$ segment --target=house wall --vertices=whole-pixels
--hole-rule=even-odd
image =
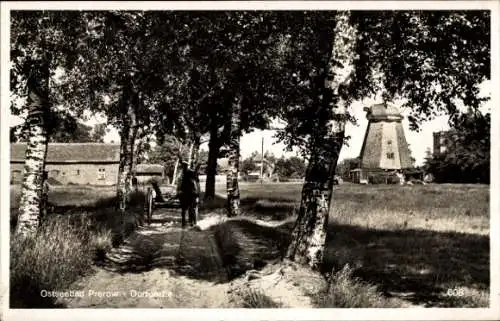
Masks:
[[[114,185],[117,183],[118,175],[118,163],[106,163],[102,164],[96,163],[91,164],[87,163],[56,164],[46,163],[46,170],[48,173],[48,177],[56,180],[62,184],[95,185]],[[11,183],[21,183],[22,181],[24,168],[24,163],[11,163]]]

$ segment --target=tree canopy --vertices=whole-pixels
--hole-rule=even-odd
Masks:
[[[463,105],[477,110],[486,98],[479,95],[479,87],[490,75],[490,13],[485,11],[352,11],[349,23],[356,31],[354,67],[350,76],[350,83],[343,90],[344,98],[351,101],[376,96],[379,91],[387,101],[400,99],[404,102],[402,107],[410,111],[409,118],[411,129],[418,130],[420,123],[441,114],[457,115]],[[308,135],[316,124],[312,114],[316,103],[315,96],[323,96],[322,92],[315,92],[315,88],[321,88],[327,76],[325,70],[317,69],[324,64],[329,54],[328,40],[333,38],[333,12],[306,12],[286,34],[288,38],[287,49],[294,53],[283,58],[282,87],[297,93],[297,97],[289,95],[290,100],[284,110],[283,118],[287,121],[287,127],[278,136],[291,146],[298,146],[307,149]],[[346,120],[354,120],[346,113]]]

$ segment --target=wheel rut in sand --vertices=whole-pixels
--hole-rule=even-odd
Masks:
[[[110,271],[119,272],[140,272],[158,268],[164,268],[169,269],[179,274],[193,278],[219,282],[227,281],[227,277],[218,248],[215,243],[213,233],[195,228],[189,228],[181,229],[180,224],[180,214],[168,209],[158,209],[153,218],[154,223],[148,226],[141,226],[135,231],[118,247],[111,250],[106,256],[103,268]]]
[[[96,273],[83,278],[75,286],[86,295],[82,297],[65,299],[63,303],[71,308],[94,307],[160,307],[164,308],[191,307],[224,307],[227,303],[228,277],[212,232],[190,228],[181,229],[180,224],[180,214],[169,210],[158,209],[153,218],[153,224],[139,227],[119,246],[108,252],[102,265],[96,268]],[[111,293],[109,297],[101,297],[88,295],[90,291]],[[153,293],[154,297],[147,297],[147,293]]]

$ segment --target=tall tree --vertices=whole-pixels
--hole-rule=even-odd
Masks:
[[[160,56],[167,55],[170,51],[166,43],[153,36],[151,30],[153,25],[157,25],[159,17],[156,13],[132,11],[107,11],[94,14],[88,24],[93,27],[93,32],[89,32],[89,40],[81,45],[78,58],[86,63],[65,75],[66,101],[83,109],[90,110],[95,113],[103,113],[107,118],[107,122],[120,130],[120,162],[117,187],[118,208],[125,210],[140,146],[149,133],[144,127],[155,127],[151,123],[154,116],[155,106],[159,103],[158,92],[164,85],[160,69],[156,64]],[[168,23],[165,28],[171,28]]]
[[[19,106],[15,102],[11,106],[11,110],[14,115],[27,114],[26,121],[26,132],[27,142],[25,166],[19,211],[18,225],[16,231],[25,234],[33,233],[38,225],[38,220],[40,216],[46,154],[49,138],[53,130],[51,121],[57,111],[53,108],[57,100],[58,95],[54,85],[55,72],[58,67],[70,68],[74,66],[76,53],[79,41],[84,40],[84,30],[85,24],[80,14],[76,12],[42,11],[12,11],[11,16],[11,67],[10,88],[14,96],[27,98],[26,105]]]
[[[339,163],[338,164],[336,170],[337,175],[341,176],[344,179],[348,179],[350,176],[350,171],[360,167],[360,159],[358,158],[345,158]]]
[[[310,143],[311,153],[306,172],[298,218],[292,236],[292,241],[286,254],[287,258],[300,263],[307,264],[314,268],[318,268],[322,262],[332,192],[334,184],[333,180],[339,153],[344,141],[345,119],[347,99],[345,89],[349,84],[354,67],[355,49],[357,35],[356,30],[350,23],[350,12],[339,12],[334,15],[334,27],[331,32],[325,31],[324,36],[328,36],[329,49],[327,59],[319,66],[318,93],[314,121],[318,122],[315,128],[311,133]]]
[[[276,162],[275,171],[280,177],[287,178],[300,178],[304,177],[305,173],[306,167],[304,160],[296,156],[293,156],[289,158],[281,157]]]
[[[300,104],[294,104],[284,110],[289,124],[282,136],[290,145],[302,146],[309,155],[309,159],[298,218],[287,255],[288,259],[307,264],[316,270],[321,265],[326,234],[326,226],[331,205],[332,180],[339,152],[344,140],[344,123],[349,117],[345,110],[351,100],[362,98],[381,90],[386,101],[404,97],[406,107],[411,108],[410,123],[417,129],[419,122],[442,111],[452,115],[458,113],[457,100],[476,110],[483,99],[478,96],[480,84],[489,77],[489,56],[490,52],[489,35],[489,13],[485,11],[454,12],[450,11],[423,12],[397,11],[393,12],[360,12],[312,13],[313,31],[309,40],[300,41],[302,33],[292,38],[300,44],[296,47],[306,48],[317,37],[323,38],[323,43],[329,43],[329,49],[317,48],[318,55],[311,54],[312,67],[309,71],[310,80],[301,75],[301,66],[291,70],[297,77],[296,83],[310,89],[310,100]],[[334,25],[334,31],[320,30],[324,25]],[[333,23],[323,23],[325,18]],[[306,63],[302,67],[311,65]]]
[[[91,139],[93,142],[104,143],[104,138],[107,132],[107,124],[105,123],[100,123],[95,125],[94,125],[93,129],[91,133]]]
[[[239,188],[237,182],[237,175],[239,171],[239,141],[241,134],[254,128],[268,128],[269,119],[277,114],[279,104],[279,100],[270,89],[270,82],[267,76],[273,73],[274,69],[268,67],[270,61],[278,55],[275,49],[277,40],[275,26],[280,15],[273,12],[232,12],[225,13],[226,17],[222,21],[218,40],[224,46],[218,45],[217,61],[223,62],[224,73],[226,81],[224,87],[226,103],[221,106],[226,108],[226,118],[222,117],[216,119],[229,120],[230,127],[227,145],[229,149],[229,168],[226,184],[228,199],[228,215],[237,215],[239,211]],[[207,181],[207,191],[213,191],[213,186],[209,186]],[[224,129],[221,133],[228,133]],[[216,151],[212,155],[217,155]]]
[[[229,141],[228,170],[226,181],[226,185],[228,202],[228,216],[236,216],[240,214],[240,194],[238,182],[240,150],[240,144],[241,128],[240,124],[241,120],[241,113],[242,95],[238,94],[234,98],[233,104],[231,110],[231,128]]]

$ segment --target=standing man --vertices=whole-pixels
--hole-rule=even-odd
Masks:
[[[200,186],[198,174],[199,164],[194,170],[189,168],[187,162],[182,162],[182,172],[180,182],[177,187],[177,192],[179,200],[181,205],[182,215],[182,227],[186,227],[186,222],[185,215],[187,210],[189,217],[189,222],[191,226],[195,226],[197,222],[198,211],[200,195]]]

